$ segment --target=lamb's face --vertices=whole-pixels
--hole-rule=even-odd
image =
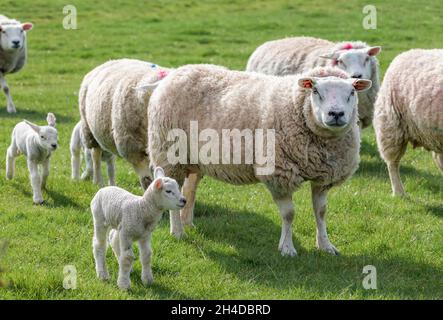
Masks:
[[[347,129],[352,123],[356,122],[358,112],[357,105],[358,101],[357,92],[366,90],[370,88],[372,84],[370,80],[350,79],[345,79],[334,77],[326,77],[322,78],[301,78],[299,81],[299,86],[310,91],[310,97],[312,114],[317,125],[325,129],[338,133]]]
[[[8,51],[12,51],[21,49],[24,45],[25,41],[25,31],[32,29],[32,24],[28,23],[23,24],[18,24],[4,25],[0,26],[0,45],[3,50]]]
[[[44,147],[45,149],[50,151],[54,151],[57,149],[58,145],[58,133],[56,129],[54,127],[50,126],[44,126],[40,127],[39,137],[40,145]]]
[[[177,210],[181,209],[185,206],[186,202],[185,198],[180,191],[178,183],[173,179],[166,177],[160,177],[153,182],[155,191],[158,195],[157,198],[158,204],[162,209],[167,210]]]

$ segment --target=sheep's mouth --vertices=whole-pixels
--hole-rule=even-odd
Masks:
[[[339,129],[345,128],[347,126],[347,122],[339,120],[330,120],[332,121],[324,122],[325,126],[334,130]]]
[[[178,204],[177,207],[181,209],[185,207],[185,204]]]

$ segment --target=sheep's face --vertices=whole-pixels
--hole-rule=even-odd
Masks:
[[[329,55],[323,56],[323,58],[333,59],[332,60],[333,65],[341,69],[349,74],[352,78],[363,79],[372,79],[372,69],[371,65],[375,63],[374,58],[382,49],[379,47],[369,47],[371,48],[353,49],[349,49],[339,50]]]
[[[183,208],[186,204],[186,200],[180,191],[178,183],[173,179],[164,176],[163,170],[159,167],[155,169],[154,175],[155,179],[153,183],[154,192],[156,192],[157,198],[156,196],[157,205],[164,210],[179,210]]]
[[[43,148],[49,151],[55,151],[58,146],[58,133],[55,127],[56,123],[56,119],[53,113],[48,113],[47,118],[48,126],[39,126],[29,121],[25,120],[25,123],[37,134],[39,143]]]
[[[25,31],[32,29],[32,23],[25,23],[23,24],[6,24],[0,25],[0,45],[3,50],[8,51],[12,51],[21,49],[24,45],[25,41]]]
[[[325,77],[319,78],[312,77],[308,78],[303,78],[299,79],[299,86],[310,91],[311,111],[315,122],[318,126],[333,132],[339,133],[347,129],[352,123],[356,122],[358,112],[357,103],[358,103],[357,92],[366,90],[370,88],[372,83],[370,80],[356,79],[345,79],[334,77]]]

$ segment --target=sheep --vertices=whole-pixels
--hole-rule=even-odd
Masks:
[[[167,74],[169,69],[161,67],[153,63],[130,59],[118,59],[109,61],[95,68],[84,77],[79,93],[79,105],[82,124],[82,133],[87,148],[91,150],[93,169],[93,182],[102,185],[102,178],[100,169],[100,161],[103,150],[122,157],[130,163],[135,170],[144,189],[148,187],[151,181],[151,173],[149,169],[149,158],[146,152],[147,108],[149,99],[152,91]]]
[[[378,149],[382,158],[387,164],[392,190],[394,196],[402,196],[406,194],[400,177],[400,161],[406,150],[409,142],[415,147],[422,147],[433,152],[433,157],[438,167],[443,171],[443,95],[441,71],[443,67],[443,50],[439,49],[428,50],[418,49],[413,49],[397,56],[392,62],[386,72],[385,77],[375,104],[375,108],[373,125],[375,130]]]
[[[175,70],[158,86],[151,97],[148,112],[150,122],[148,128],[148,151],[153,166],[162,166],[166,174],[181,184],[188,173],[193,173],[200,177],[206,175],[231,184],[265,183],[279,209],[282,220],[282,229],[279,247],[282,255],[296,256],[292,240],[292,223],[294,214],[292,194],[305,181],[311,181],[313,204],[317,222],[317,247],[333,254],[339,253],[328,239],[325,222],[327,193],[330,188],[343,182],[355,172],[359,164],[360,130],[358,126],[357,109],[358,98],[356,93],[369,89],[371,85],[371,80],[349,78],[348,74],[337,68],[317,68],[302,75],[281,77],[227,70],[214,65],[188,65]],[[250,164],[243,161],[239,164],[219,164],[215,162],[204,162],[198,157],[192,160],[190,130],[192,120],[197,123],[199,132],[208,129],[222,137],[224,130],[275,130],[274,145],[271,136],[266,138],[270,145],[262,148],[273,157],[268,163],[274,163],[275,170],[263,174],[264,165],[257,162]],[[171,233],[177,236],[184,235],[182,220],[171,211]],[[171,156],[175,154],[175,150],[184,151],[183,161],[176,162]],[[175,133],[184,131],[188,138],[181,142],[175,140]],[[222,155],[224,160],[234,157],[234,148],[230,148],[230,153]],[[204,140],[200,137],[193,142],[201,147]],[[253,146],[254,156],[260,148]],[[242,152],[248,149],[242,146]]]
[[[48,126],[39,126],[29,121],[25,120],[17,124],[13,130],[11,141],[11,145],[8,147],[6,157],[6,176],[9,181],[14,177],[15,167],[15,158],[21,154],[25,155],[27,159],[27,163],[30,174],[31,185],[33,190],[33,200],[35,204],[42,204],[44,201],[42,195],[42,191],[46,186],[47,179],[49,175],[50,158],[52,154],[58,147],[58,133],[55,127],[56,123],[56,119],[53,113],[48,113],[47,118]],[[39,172],[39,165],[41,168],[41,175]]]
[[[10,90],[5,78],[6,74],[18,72],[23,68],[26,63],[27,57],[27,53],[26,32],[33,28],[33,24],[28,22],[22,23],[16,20],[10,19],[3,15],[0,15],[0,85],[6,96],[7,100],[7,113],[16,113],[16,109],[10,93]]]
[[[96,272],[99,279],[108,281],[109,277],[105,261],[107,245],[107,234],[110,229],[108,240],[119,263],[118,287],[122,289],[129,289],[131,285],[130,278],[132,263],[135,258],[132,249],[133,242],[138,240],[142,268],[141,281],[146,285],[153,282],[153,276],[151,268],[151,235],[163,212],[170,209],[182,209],[186,203],[186,199],[181,194],[176,181],[165,176],[162,168],[156,168],[154,174],[155,179],[145,191],[143,196],[137,196],[123,189],[112,186],[100,189],[91,201],[91,208],[94,226],[93,251],[96,267]]]
[[[380,53],[381,47],[377,46],[371,47],[365,43],[360,41],[344,42],[335,43],[321,39],[309,37],[295,37],[267,42],[257,48],[250,57],[248,61],[246,70],[281,76],[299,73],[307,71],[317,66],[335,66],[345,71],[354,78],[370,79],[372,82],[372,88],[363,93],[359,93],[359,125],[363,128],[368,127],[372,121],[374,104],[379,87],[379,69],[376,55]]]
[[[86,168],[81,177],[82,180],[92,177],[93,173],[92,159],[91,154],[91,150],[85,146],[84,138],[82,134],[81,127],[82,125],[80,120],[74,128],[72,133],[70,142],[71,160],[71,176],[73,180],[80,180],[80,175],[81,153],[83,152],[86,164]],[[115,185],[115,156],[107,151],[103,150],[101,160],[107,163],[109,185]]]

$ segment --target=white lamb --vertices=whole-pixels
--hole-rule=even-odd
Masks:
[[[443,171],[443,81],[442,77],[443,63],[443,49],[428,50],[418,49],[413,49],[397,56],[392,62],[387,70],[375,105],[374,124],[378,147],[381,156],[387,164],[393,193],[396,197],[406,194],[400,176],[400,161],[405,153],[408,143],[412,144],[414,148],[421,147],[433,152],[433,157],[438,167]]]
[[[130,279],[130,274],[132,267],[132,263],[135,258],[132,248],[133,241],[138,241],[142,268],[141,280],[145,285],[153,282],[153,276],[151,268],[151,235],[163,212],[167,210],[178,210],[185,206],[186,200],[180,192],[179,187],[176,181],[165,176],[162,168],[155,168],[154,179],[142,196],[136,196],[125,190],[117,187],[108,187],[100,189],[92,200],[91,207],[94,224],[93,253],[96,265],[96,270],[98,278],[106,281],[109,277],[105,261],[107,245],[107,234],[110,229],[109,242],[119,262],[119,272],[117,284],[122,289],[129,289],[131,284]]]
[[[48,126],[39,126],[26,120],[19,123],[15,126],[12,135],[11,144],[7,150],[6,161],[6,175],[8,180],[14,178],[15,164],[15,158],[21,154],[25,155],[27,159],[27,163],[30,174],[31,183],[33,191],[33,199],[34,203],[39,204],[43,203],[42,188],[45,188],[47,179],[49,172],[50,159],[52,152],[56,150],[58,146],[58,133],[55,127],[56,121],[54,114],[48,112],[47,119]],[[39,165],[42,169],[40,175],[39,171]]]
[[[327,194],[330,188],[343,182],[355,172],[359,164],[360,130],[358,126],[357,93],[371,88],[371,80],[353,79],[346,73],[337,68],[317,68],[303,75],[279,77],[254,73],[233,71],[211,65],[188,65],[171,72],[153,92],[148,110],[149,123],[148,130],[148,150],[152,165],[163,167],[167,175],[175,179],[181,185],[187,175],[193,173],[199,176],[207,175],[231,184],[265,183],[279,209],[282,220],[282,229],[279,246],[282,255],[297,255],[292,240],[292,224],[294,213],[292,195],[306,180],[311,182],[313,203],[317,224],[317,247],[333,254],[339,253],[328,239],[325,220]],[[222,137],[225,130],[244,130],[257,133],[258,129],[275,131],[275,144],[269,142],[274,150],[275,171],[268,174],[259,173],[264,165],[260,163],[247,163],[244,159],[238,164],[222,161],[234,158],[234,148],[229,148],[229,154],[223,154],[221,159],[205,162],[198,156],[190,163],[191,133],[191,121],[197,121],[199,133],[205,130]],[[170,135],[178,130],[185,132],[187,137],[179,150],[185,162],[174,163],[168,158],[175,153],[176,141]],[[171,212],[171,232],[179,236],[184,233],[182,222],[176,213]],[[268,150],[268,146],[253,145],[247,153],[253,155]],[[208,141],[197,137],[194,142],[201,152]],[[219,154],[218,144],[215,150],[210,150],[211,154]],[[241,153],[248,149],[244,144]]]
[[[6,74],[18,72],[23,68],[26,63],[27,58],[27,54],[26,31],[31,30],[33,26],[32,23],[20,23],[19,21],[7,18],[6,16],[0,15],[0,85],[4,92],[7,98],[7,113],[15,113],[16,109],[11,96],[10,91],[5,78]]]
[[[296,74],[308,71],[315,67],[322,66],[335,66],[347,72],[351,77],[361,79],[369,79],[373,82],[371,89],[359,94],[359,113],[360,125],[363,129],[372,123],[374,105],[379,87],[379,69],[376,55],[380,53],[381,49],[379,46],[371,47],[364,42],[358,41],[334,43],[326,40],[309,37],[295,37],[267,42],[257,48],[249,59],[246,70],[279,76]]]
[[[93,167],[92,162],[91,149],[87,148],[84,139],[81,128],[82,124],[80,120],[74,128],[71,137],[70,143],[72,175],[72,179],[76,180],[80,180],[80,175],[81,155],[83,152],[83,157],[85,161],[86,165],[85,170],[81,176],[81,179],[87,179],[93,176]],[[109,185],[115,185],[115,156],[111,153],[104,150],[103,151],[101,156],[101,160],[107,164],[107,168],[108,174]]]

